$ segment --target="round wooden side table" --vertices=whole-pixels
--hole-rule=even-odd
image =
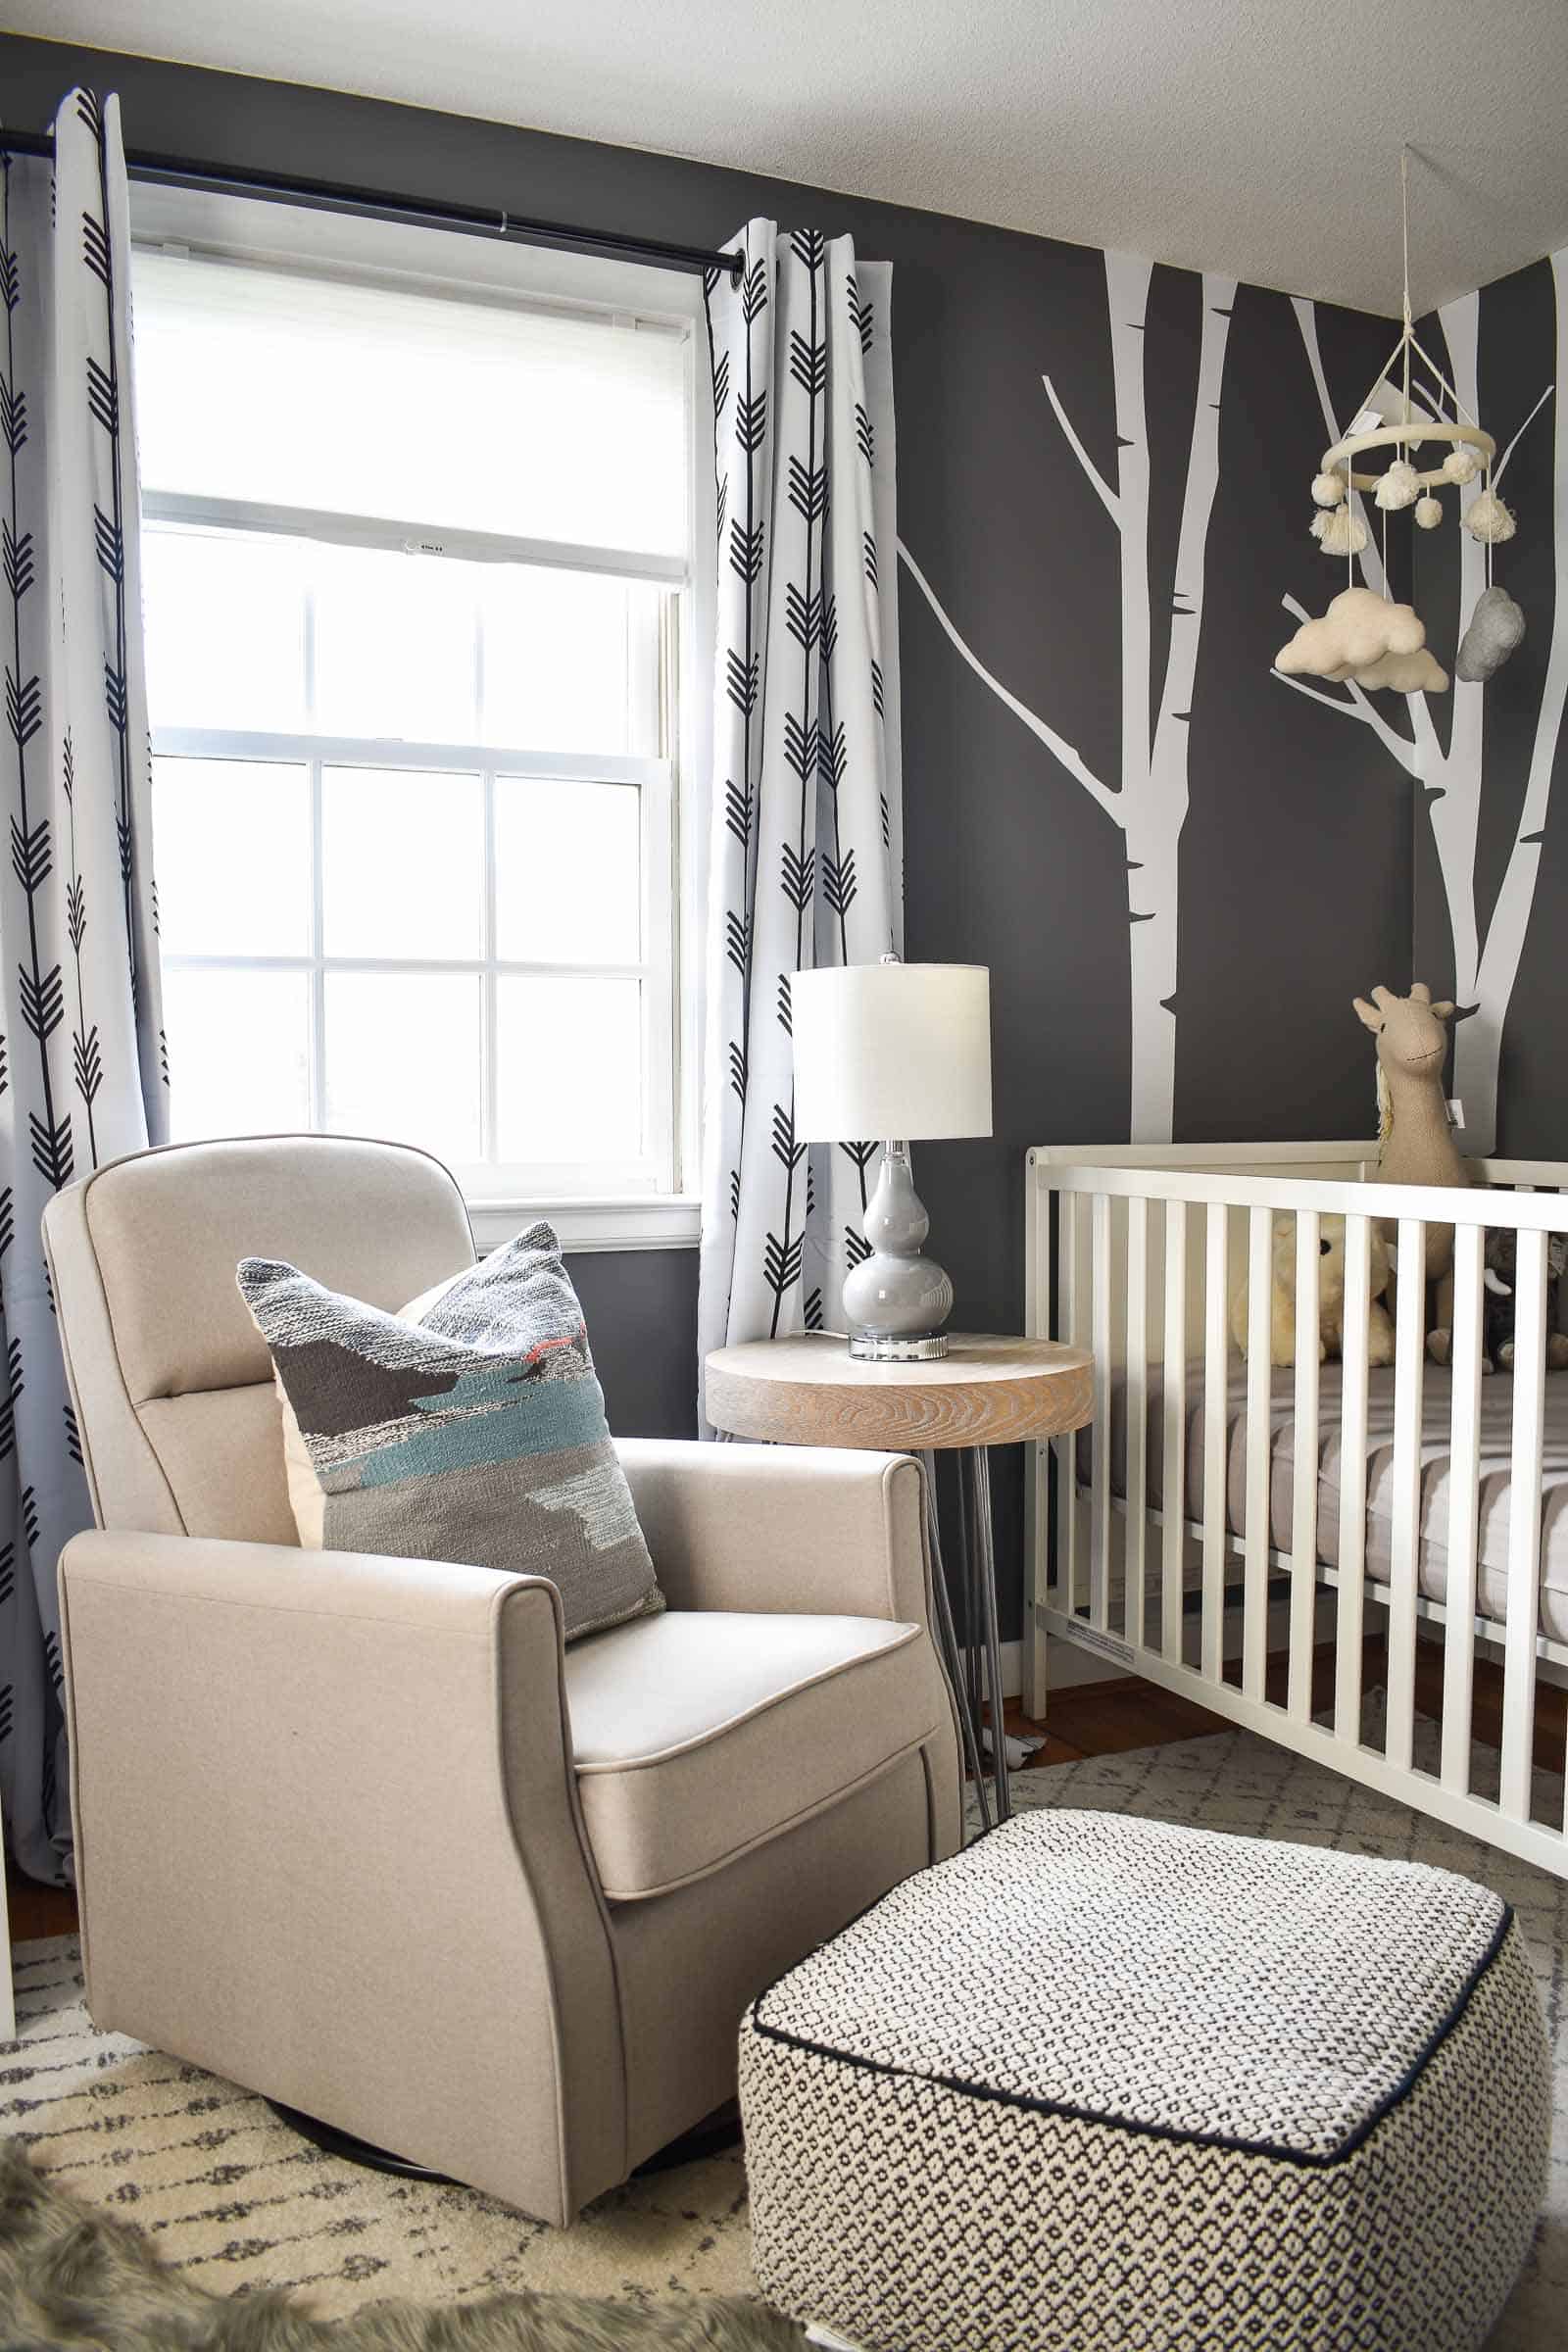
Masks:
[[[988,1446],[1038,1440],[1077,1430],[1092,1418],[1094,1362],[1088,1351],[1056,1343],[1007,1335],[952,1335],[947,1357],[907,1364],[852,1359],[843,1337],[810,1334],[729,1346],[707,1356],[706,1409],[713,1426],[736,1437],[779,1443],[911,1452],[922,1458],[934,1590],[935,1634],[952,1685],[984,1827],[993,1819],[983,1775],[982,1704],[990,1699],[996,1819],[1011,1812],[1004,1738]],[[958,1450],[968,1463],[968,1507],[960,1475],[959,1497],[967,1643],[960,1651],[942,1563],[936,1507],[936,1453]]]

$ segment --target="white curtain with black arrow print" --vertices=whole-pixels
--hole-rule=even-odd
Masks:
[[[7,471],[3,486],[5,729],[0,734],[0,790],[9,818],[9,854],[0,876],[0,1296],[7,1368],[0,1416],[0,1788],[12,1849],[28,1873],[50,1881],[70,1876],[71,1851],[56,1570],[62,1544],[91,1517],[41,1247],[40,1214],[51,1194],[109,1159],[165,1136],[167,1092],[151,876],[149,739],[142,659],[137,480],[130,380],[128,207],[117,104],[75,90],[58,112],[54,160],[6,158],[0,182],[0,413]]]
[[[871,961],[902,945],[902,816],[900,788],[890,267],[857,262],[852,241],[754,220],[732,244],[745,254],[739,282],[714,272],[707,284],[715,427],[718,594],[707,997],[700,1352],[730,1342],[836,1325],[843,1278],[865,1249],[860,1224],[882,1139],[808,1148],[795,1139],[789,983],[800,968]]]

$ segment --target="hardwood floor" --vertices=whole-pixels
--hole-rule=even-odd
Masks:
[[[1049,1727],[1037,1724],[1024,1714],[1019,1701],[1009,1701],[1004,1713],[1006,1730],[1035,1738],[1044,1733],[1045,1743],[1032,1757],[1030,1768],[1123,1752],[1156,1743],[1213,1735],[1233,1728],[1222,1718],[1181,1696],[1130,1676],[1062,1690],[1051,1698]]]
[[[39,1938],[76,1933],[77,1909],[74,1889],[46,1886],[20,1872],[10,1860],[6,1867],[6,1893],[9,1918],[10,1941],[14,1944]]]
[[[1132,1675],[1063,1689],[1051,1697],[1047,1727],[1030,1721],[1017,1701],[1009,1701],[1004,1714],[1007,1730],[1046,1739],[1026,1769],[1119,1752],[1164,1741],[1214,1736],[1236,1728],[1224,1717]],[[1543,1684],[1537,1688],[1534,1729],[1534,1757],[1539,1766],[1561,1773],[1568,1750],[1568,1690]],[[1477,1658],[1472,1712],[1473,1739],[1484,1745],[1500,1746],[1503,1678],[1498,1663]],[[1417,1713],[1441,1722],[1443,1707],[1443,1650],[1440,1642],[1420,1642],[1416,1649],[1415,1703]],[[1335,1666],[1334,1644],[1324,1644],[1314,1651],[1312,1704],[1315,1713],[1332,1703]],[[1363,1689],[1376,1690],[1386,1679],[1386,1652],[1382,1641],[1369,1637],[1363,1653]],[[1283,1703],[1289,1663],[1283,1653],[1269,1659],[1266,1687],[1269,1699]],[[1240,1682],[1239,1663],[1227,1679]]]

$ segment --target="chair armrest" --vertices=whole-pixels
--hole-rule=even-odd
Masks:
[[[909,1456],[861,1450],[626,1438],[615,1442],[662,1590],[673,1608],[853,1615],[929,1624],[921,1467]]]
[[[95,1532],[72,1540],[60,1567],[84,1951],[93,2018],[494,2192],[562,2222],[624,2171],[624,2109],[609,1923],[579,1810],[564,1692],[560,1600],[550,1583],[468,1566],[175,1536]],[[540,2125],[572,2108],[571,2169],[560,2134]],[[582,2141],[585,2109],[600,2119]]]

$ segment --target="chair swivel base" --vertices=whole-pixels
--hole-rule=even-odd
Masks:
[[[333,2126],[270,2098],[265,2102],[283,2124],[325,2154],[368,2170],[435,2184],[453,2184],[449,2176],[370,2143]]]
[[[384,2149],[275,2100],[265,2102],[282,2123],[325,2154],[368,2170],[437,2185],[458,2185],[450,2176]],[[657,2174],[717,2155],[741,2142],[739,2104],[732,2099],[634,2168],[632,2179]]]

